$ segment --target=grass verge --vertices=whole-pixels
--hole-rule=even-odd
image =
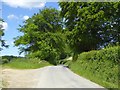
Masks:
[[[35,69],[47,66],[51,65],[51,64],[45,61],[40,60],[36,58],[32,59],[31,57],[31,59],[25,58],[21,58],[17,59],[11,60],[11,62],[4,64],[3,65],[4,68],[8,68],[19,69]]]

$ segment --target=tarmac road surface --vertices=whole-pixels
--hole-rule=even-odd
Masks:
[[[63,66],[48,66],[43,68],[38,69],[22,70],[9,69],[5,69],[2,71],[3,75],[3,81],[4,79],[7,83],[7,88],[105,88],[101,86],[82,77],[77,75],[67,68]]]

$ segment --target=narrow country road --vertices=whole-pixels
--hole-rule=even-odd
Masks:
[[[67,68],[62,66],[49,66],[42,68],[38,69],[24,70],[7,69],[5,69],[2,71],[3,75],[3,80],[5,80],[7,84],[7,88],[103,88],[103,87],[88,80],[75,74]]]

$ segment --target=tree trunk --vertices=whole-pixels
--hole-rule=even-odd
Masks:
[[[73,57],[72,61],[75,62],[78,58],[78,53],[73,53]]]

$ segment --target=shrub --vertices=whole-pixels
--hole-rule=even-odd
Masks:
[[[4,64],[9,62],[9,60],[7,59],[1,59],[0,62],[0,64]]]

